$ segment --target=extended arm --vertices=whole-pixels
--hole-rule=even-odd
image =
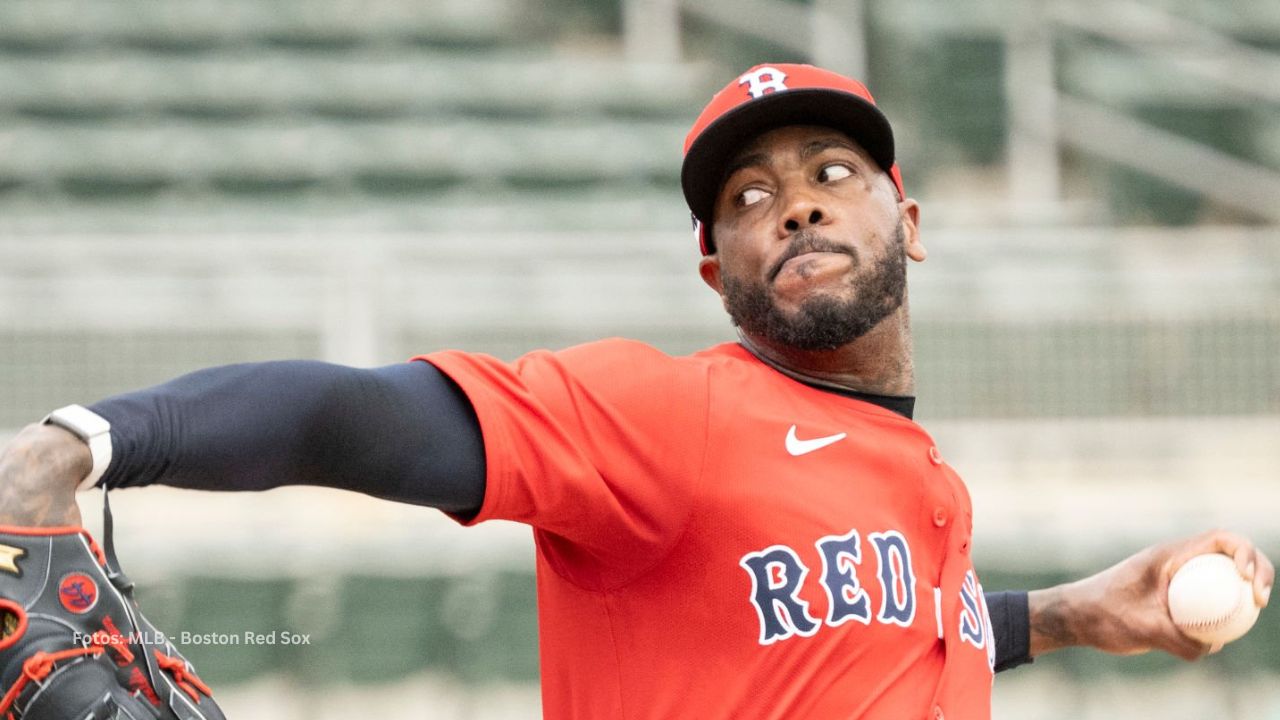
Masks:
[[[153,388],[111,397],[90,407],[112,423],[113,461],[102,481],[113,487],[161,483],[180,487],[216,490],[258,490],[290,484],[320,485],[353,490],[384,498],[432,506],[464,516],[478,511],[484,495],[484,453],[478,422],[468,400],[454,383],[429,364],[420,362],[363,370],[315,362],[291,361],[227,366],[200,371]],[[20,525],[79,524],[73,489],[89,470],[88,448],[79,440],[56,426],[30,425],[0,455],[0,523]]]

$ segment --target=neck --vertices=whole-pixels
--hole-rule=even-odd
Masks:
[[[892,396],[909,396],[915,393],[911,338],[907,308],[903,307],[883,320],[865,335],[835,349],[810,351],[773,343],[763,337],[739,331],[740,341],[753,355],[780,372],[802,382],[870,394]]]

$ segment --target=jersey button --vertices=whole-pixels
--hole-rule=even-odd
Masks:
[[[935,465],[941,465],[943,461],[939,451],[935,446],[930,446],[928,453],[930,461]]]
[[[940,528],[946,526],[948,521],[948,515],[945,507],[940,506],[935,508],[933,515],[933,521],[935,525]]]
[[[945,720],[945,716],[940,706],[934,705],[932,716],[933,720]]]

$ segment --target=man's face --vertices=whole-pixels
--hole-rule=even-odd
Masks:
[[[858,339],[903,305],[906,289],[905,257],[922,260],[925,255],[916,235],[916,207],[913,201],[900,203],[891,180],[857,144],[838,131],[820,127],[792,126],[765,133],[740,151],[730,165],[716,202],[713,235],[718,253],[703,260],[702,275],[721,294],[732,321],[750,335],[801,350],[831,350]]]

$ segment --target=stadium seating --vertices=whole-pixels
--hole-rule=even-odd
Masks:
[[[807,59],[770,42],[694,21],[683,28],[685,58],[637,64],[624,57],[619,0],[35,0],[0,4],[0,435],[64,403],[90,400],[208,365],[293,356],[378,365],[446,346],[510,356],[616,334],[636,337],[678,354],[734,337],[716,298],[700,284],[678,176],[682,136],[702,103],[745,61]],[[869,80],[896,127],[908,190],[923,199],[928,262],[911,270],[921,417],[924,421],[1027,422],[1051,434],[1072,420],[1246,420],[1280,415],[1280,255],[1273,224],[1090,155],[1063,150],[1063,202],[1027,208],[1008,204],[1007,19],[1020,0],[866,0]],[[383,575],[342,557],[331,578],[282,566],[242,576],[239,568],[145,579],[158,625],[191,631],[315,626],[316,645],[290,648],[208,646],[191,653],[210,680],[233,687],[274,670],[305,688],[342,679],[363,683],[447,669],[456,681],[529,680],[537,674],[528,562],[463,576],[423,569],[417,554]],[[1137,26],[1126,47],[1070,27],[1055,39],[1057,88],[1235,156],[1280,169],[1280,114],[1273,105],[1173,74],[1147,51],[1168,49]],[[1280,50],[1280,4],[1270,1],[1143,0],[1259,49]],[[1163,659],[1113,661],[1069,654],[1055,667],[1079,686],[1103,671],[1170,669]],[[1222,662],[1277,672],[1275,623]],[[983,572],[988,588],[1040,585],[1065,576],[1055,568]],[[1039,490],[1023,448],[1011,442],[970,456],[1006,459],[1012,481]],[[340,526],[304,514],[263,544],[287,558],[304,532]],[[1137,483],[1161,483],[1159,450]],[[167,552],[137,540],[124,560]],[[253,616],[229,617],[227,608],[252,606]]]

